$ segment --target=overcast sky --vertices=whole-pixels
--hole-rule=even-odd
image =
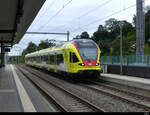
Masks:
[[[77,35],[83,33],[81,32],[87,31],[90,35],[91,36],[97,29],[100,24],[104,25],[104,22],[110,18],[115,18],[119,20],[126,20],[132,23],[132,19],[134,14],[136,14],[136,8],[135,3],[136,5],[136,0],[46,0],[46,1],[39,12],[35,19],[29,28],[28,31],[37,32],[64,32],[62,33],[69,31],[70,33],[70,39],[71,39]],[[58,41],[63,41],[67,40],[65,36],[53,35],[24,35],[24,36],[20,42],[20,43],[14,46],[13,47],[11,51],[14,52],[18,51],[21,53],[23,49],[27,47],[28,43],[32,41],[33,43],[38,44],[39,44],[41,40],[49,39],[54,39]],[[149,0],[145,0],[145,6],[150,5],[150,4]],[[120,11],[120,13],[116,12]]]

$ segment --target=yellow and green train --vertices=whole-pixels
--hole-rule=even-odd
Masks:
[[[82,39],[78,40],[75,40],[64,43],[60,45],[54,46],[54,47],[38,51],[28,54],[25,57],[25,62],[27,65],[34,66],[39,68],[58,73],[62,73],[80,77],[81,76],[94,78],[100,76],[101,71],[102,72],[100,64],[100,49],[96,43],[92,40]]]

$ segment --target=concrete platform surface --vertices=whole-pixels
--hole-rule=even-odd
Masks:
[[[150,92],[150,79],[143,78],[131,76],[120,75],[116,74],[108,74],[104,73],[106,74],[101,74],[102,78],[101,76],[101,79],[108,81],[117,83],[129,86],[138,88],[146,90],[149,90]]]
[[[50,106],[46,100],[34,86],[21,72],[17,70],[15,66],[11,65],[7,65],[3,68],[0,68],[0,112],[54,112],[55,110]]]

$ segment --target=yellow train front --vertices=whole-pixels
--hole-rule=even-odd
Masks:
[[[79,40],[75,40],[68,42],[65,43],[61,45],[56,46],[52,48],[50,48],[35,52],[26,55],[26,64],[51,71],[53,72],[67,74],[71,75],[75,77],[86,77],[95,78],[99,77],[101,72],[100,61],[100,50],[98,46],[94,41],[85,39],[81,39]]]

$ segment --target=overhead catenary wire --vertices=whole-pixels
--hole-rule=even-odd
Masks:
[[[100,4],[94,8],[90,10],[79,16],[69,22],[69,23],[73,22],[73,21],[78,19],[79,20],[84,16],[86,16],[91,13],[102,7],[103,7],[112,1],[113,0],[108,0]],[[63,27],[67,24],[65,24],[60,27]],[[80,21],[78,24],[80,25]]]
[[[46,9],[40,16],[40,18],[38,18],[34,25],[36,26],[40,20],[41,18],[42,17],[46,14],[55,3],[57,0],[53,0],[48,6],[48,8],[47,6],[48,10]],[[32,28],[33,28],[33,27],[32,26]]]
[[[121,10],[115,12],[105,17],[94,21],[88,24],[84,25],[79,28],[76,29],[70,32],[75,32],[80,29],[82,29],[91,25],[98,22],[103,21],[103,20],[108,18],[109,17],[114,15],[119,14],[119,13],[134,7],[137,5],[135,4],[133,5],[132,5],[128,7],[125,8],[125,7]],[[143,0],[143,2],[147,1],[148,0]],[[93,27],[92,28],[93,30]],[[76,35],[77,35],[77,34],[76,33]],[[74,38],[74,35],[73,36]]]
[[[136,4],[132,5],[128,7],[122,9],[111,14],[107,16],[106,16],[103,18],[98,19],[92,22],[82,26],[81,25],[80,29],[84,27],[89,26],[92,24],[94,24],[108,18],[111,16],[118,14],[124,11],[132,8],[136,6]],[[69,32],[74,32],[78,30],[79,28],[77,28],[71,31]],[[148,0],[143,0],[143,2],[147,1]]]
[[[73,1],[71,0],[70,1],[66,3],[66,4],[62,6],[62,8],[57,11],[56,14],[55,14],[47,21],[45,22],[47,23],[42,24],[44,25],[39,28],[40,29],[41,29],[53,19],[66,7]]]
[[[106,19],[111,16],[121,13],[121,12],[129,9],[136,6],[136,4],[132,5],[124,9],[122,9],[111,14],[102,18],[96,20],[92,22],[87,24],[80,27],[81,28],[89,26],[92,24],[94,24],[101,21]],[[73,30],[70,32],[74,32],[78,30],[79,28],[77,28]]]
[[[132,17],[134,16],[130,14],[128,15],[120,18],[122,19],[122,20],[126,18]],[[91,27],[89,28],[88,26],[88,31],[99,27],[97,26],[93,26],[95,27]],[[73,37],[74,37],[80,34],[80,32],[77,32],[72,35],[70,36]],[[87,31],[83,29],[81,29],[84,31]]]
[[[92,9],[78,17],[79,18],[80,18],[87,15],[92,12],[93,12],[102,7],[103,7],[112,1],[113,0],[108,0],[103,3]]]

